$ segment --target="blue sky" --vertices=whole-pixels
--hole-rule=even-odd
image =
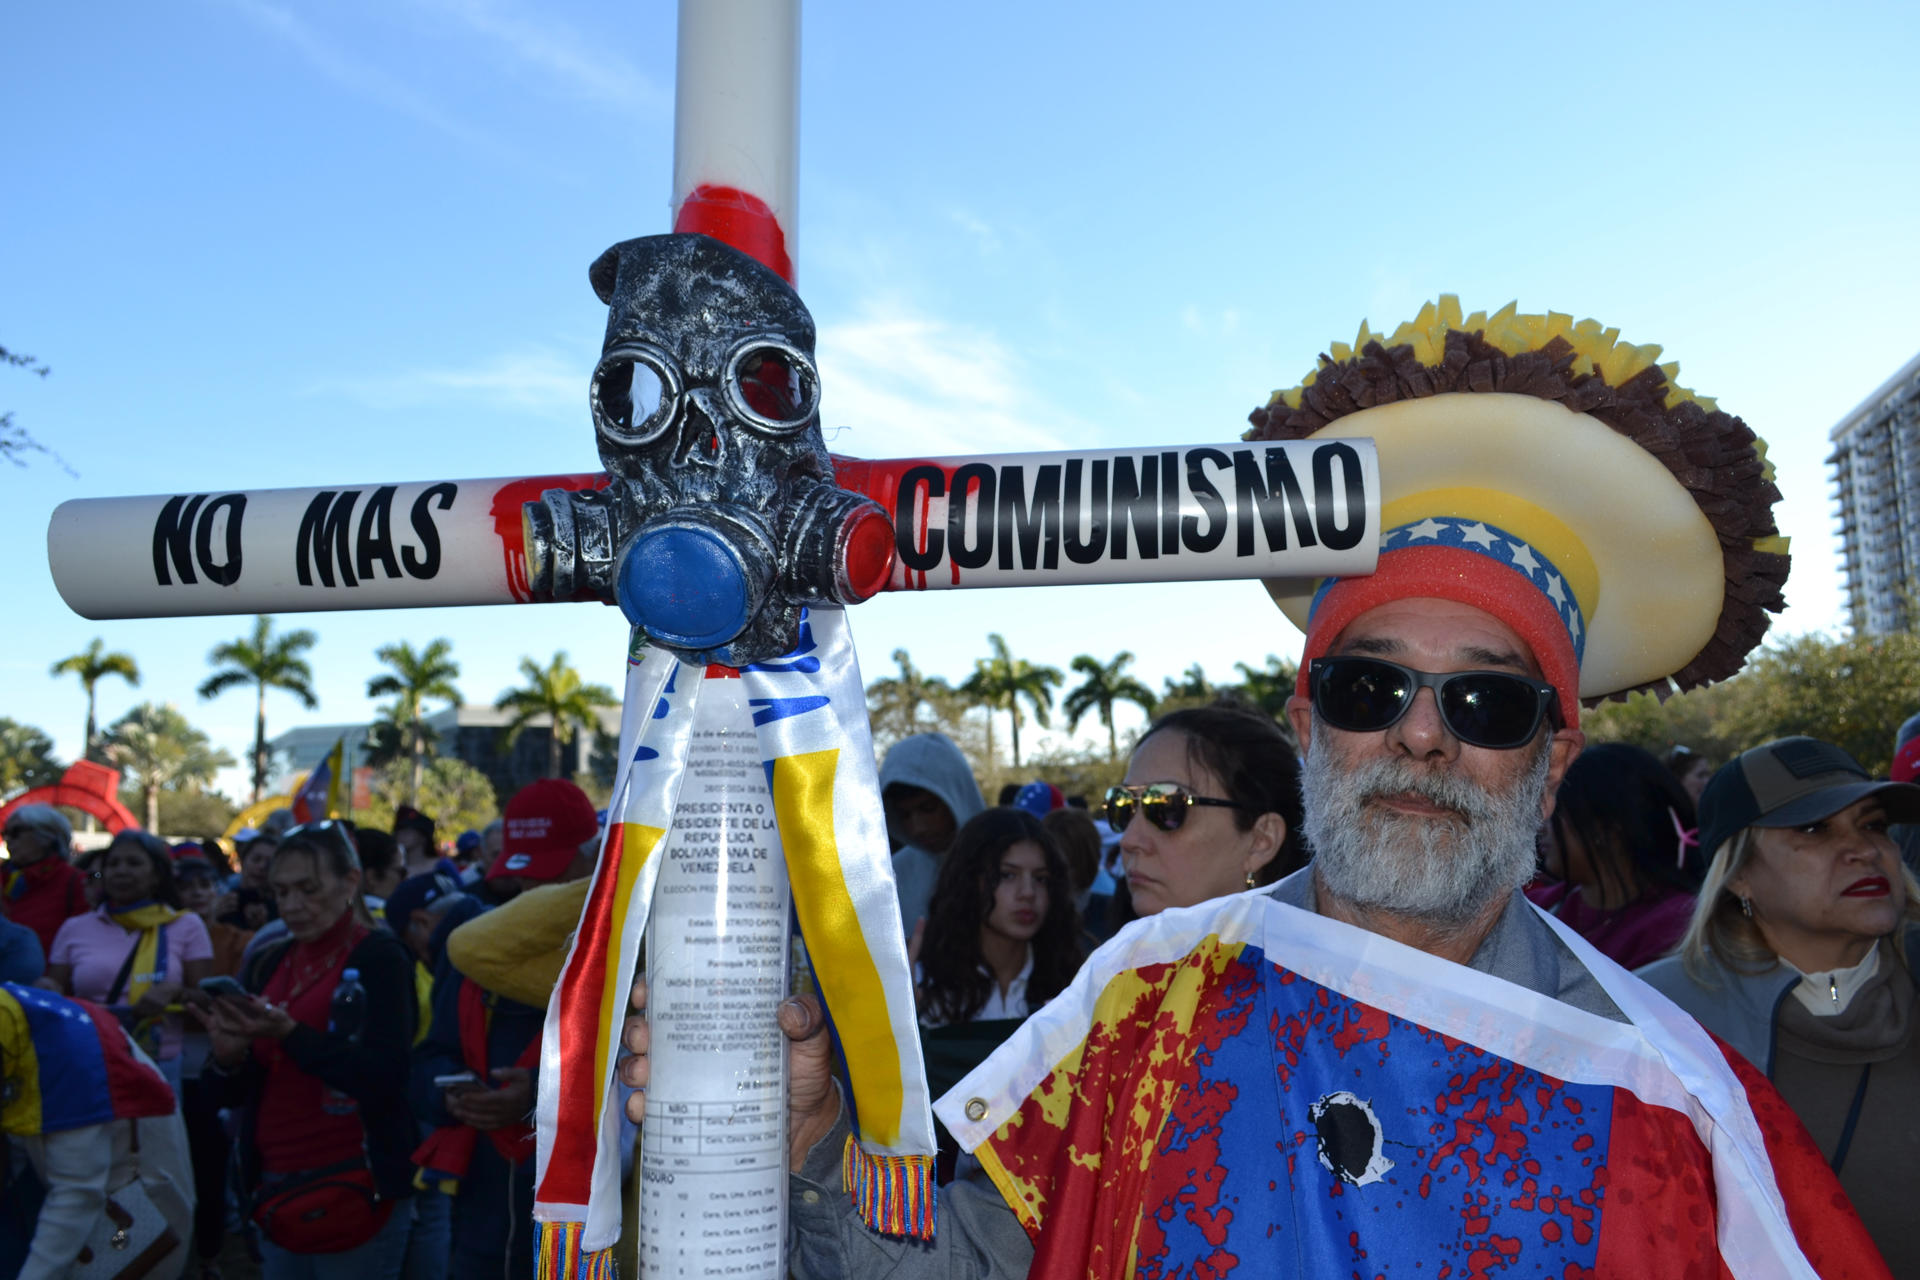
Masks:
[[[1718,398],[1771,442],[1796,553],[1784,631],[1838,626],[1842,604],[1823,465],[1828,428],[1920,348],[1916,92],[1908,57],[1920,30],[1913,6],[1309,6],[1254,4],[1021,4],[982,0],[966,6],[814,4],[803,15],[799,285],[820,326],[825,420],[834,449],[861,456],[1227,440],[1252,408],[1365,320],[1388,330],[1436,294],[1592,315],[1682,361],[1681,382]],[[0,343],[51,364],[46,380],[0,370],[0,403],[75,468],[0,469],[0,583],[12,624],[0,657],[0,713],[43,726],[69,756],[80,747],[81,694],[46,668],[96,635],[141,661],[144,687],[102,686],[103,722],[145,697],[174,701],[238,755],[251,739],[250,699],[196,700],[208,648],[245,630],[243,618],[91,623],[69,614],[46,573],[44,533],[51,508],[67,497],[585,469],[597,465],[584,397],[605,314],[586,285],[586,265],[613,241],[667,228],[675,10],[668,1],[354,0],[305,7],[263,0],[181,0],[178,4],[30,5],[10,15],[0,53],[0,101],[10,125],[0,209]],[[869,678],[903,645],[929,670],[961,677],[994,629],[1036,661],[1132,649],[1151,684],[1197,660],[1216,676],[1299,643],[1255,583],[884,597],[853,615]],[[363,718],[374,647],[394,639],[452,639],[469,701],[490,700],[514,682],[518,658],[566,648],[594,679],[619,681],[624,627],[615,610],[576,605],[284,617],[317,630],[318,714],[270,697],[269,728]]]

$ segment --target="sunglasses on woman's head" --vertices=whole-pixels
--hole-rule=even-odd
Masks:
[[[359,857],[357,841],[353,837],[351,829],[342,821],[327,819],[291,827],[284,831],[279,838],[281,847],[298,842],[308,844],[321,843],[331,843],[346,850],[357,862]]]
[[[1164,832],[1174,832],[1182,826],[1191,806],[1199,805],[1243,809],[1251,807],[1229,800],[1195,795],[1179,784],[1171,783],[1112,786],[1106,793],[1104,811],[1107,823],[1116,833],[1125,831],[1137,809],[1150,825]]]
[[[1313,659],[1309,667],[1310,693],[1315,713],[1331,727],[1350,732],[1381,732],[1396,723],[1408,712],[1421,688],[1432,688],[1443,724],[1462,743],[1495,750],[1515,749],[1530,743],[1558,700],[1553,685],[1514,673],[1495,671],[1427,673],[1372,657],[1342,656]]]

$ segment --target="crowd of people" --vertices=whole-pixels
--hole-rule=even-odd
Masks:
[[[71,998],[108,1011],[125,1040],[112,1051],[163,1081],[173,1101],[111,1108],[82,1149],[48,1123],[12,1125],[0,1275],[64,1276],[108,1197],[138,1181],[179,1243],[177,1274],[213,1275],[230,1233],[243,1233],[267,1277],[528,1275],[532,1262],[532,1100],[548,975],[525,975],[524,956],[562,948],[605,819],[572,783],[548,780],[514,796],[504,821],[440,847],[430,818],[404,810],[390,833],[338,820],[240,832],[231,868],[220,849],[123,829],[96,853],[75,857],[67,817],[48,806],[19,807],[7,818],[6,914],[0,918],[0,1032],[9,1072],[34,1056],[35,1009]],[[1526,896],[1613,961],[1638,973],[1771,1079],[1808,1130],[1890,1262],[1920,1264],[1920,1241],[1905,1214],[1920,1057],[1911,1022],[1920,951],[1920,887],[1899,854],[1897,823],[1920,822],[1914,752],[1878,781],[1829,744],[1792,738],[1755,747],[1717,769],[1683,748],[1663,760],[1620,742],[1585,746],[1559,774]],[[960,748],[937,733],[897,742],[880,766],[903,921],[911,935],[924,1055],[934,1093],[945,1093],[1071,983],[1092,952],[1129,922],[1275,885],[1311,865],[1300,761],[1289,735],[1268,715],[1230,703],[1182,710],[1153,721],[1134,746],[1123,781],[1101,797],[1069,797],[1043,781],[1009,787],[988,807]],[[556,896],[515,925],[550,918],[545,940],[460,929],[525,891]],[[940,1178],[952,1180],[961,1153],[943,1125]]]
[[[268,1280],[531,1275],[532,1100],[545,998],[525,1004],[470,980],[446,960],[450,935],[518,895],[589,876],[604,817],[573,782],[543,779],[513,796],[501,821],[442,845],[430,817],[404,808],[389,831],[337,819],[297,825],[286,812],[236,835],[231,859],[217,842],[173,844],[137,828],[116,831],[103,849],[76,854],[69,818],[53,806],[19,805],[7,815],[0,937],[0,1185],[0,1276],[43,1280],[96,1272],[93,1253],[126,1213],[140,1276],[219,1276],[222,1257],[248,1256]]]
[[[1896,823],[1920,822],[1920,791],[1911,762],[1876,780],[1837,747],[1801,737],[1759,745],[1717,768],[1681,748],[1664,761],[1625,743],[1592,744],[1571,757],[1552,790],[1551,817],[1539,826],[1527,899],[1672,1000],[1772,1081],[1807,1131],[1896,1275],[1920,1274],[1920,1236],[1910,1215],[1920,1057],[1911,1017],[1920,958],[1920,886],[1898,852]],[[935,734],[899,743],[883,771],[906,920],[913,925],[924,1051],[936,1096],[954,1085],[1071,980],[1073,972],[1119,923],[1271,885],[1312,863],[1302,835],[1301,772],[1289,741],[1265,714],[1220,706],[1178,712],[1150,725],[1095,817],[1038,783],[986,808],[957,767],[958,749]],[[942,1208],[962,1244],[939,1252],[939,1274],[992,1274],[1033,1247],[993,1190],[985,1216],[959,1185]],[[1101,892],[1063,856],[1068,826],[1084,827],[1103,852]],[[931,907],[907,901],[907,886],[934,868]],[[953,1180],[956,1151],[942,1128],[941,1182]],[[922,1274],[898,1260],[868,1274]],[[644,1085],[644,1060],[634,1059],[626,1078]],[[845,1261],[870,1249],[814,1255]],[[816,1152],[841,1140],[835,1129]]]

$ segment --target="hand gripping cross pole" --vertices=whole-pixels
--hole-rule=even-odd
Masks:
[[[617,1033],[645,938],[654,1065],[640,1158],[642,1274],[784,1275],[784,1048],[773,1010],[785,993],[789,897],[850,1072],[856,1136],[845,1152],[846,1187],[875,1230],[924,1236],[934,1231],[931,1120],[861,682],[843,608],[883,590],[1236,578],[1310,578],[1371,571],[1379,542],[1379,479],[1368,440],[1218,445],[870,462],[829,456],[821,438],[813,321],[794,292],[796,0],[702,0],[680,6],[673,233],[616,244],[593,264],[589,279],[610,312],[603,354],[588,383],[603,473],[78,500],[56,510],[48,535],[55,584],[75,611],[96,618],[586,600],[618,603],[633,625],[615,802],[585,910],[546,1020],[539,1085],[536,1204],[543,1276],[610,1275],[621,1222]]]

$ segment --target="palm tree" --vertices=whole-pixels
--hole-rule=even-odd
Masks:
[[[411,769],[407,801],[409,806],[416,804],[422,779],[426,752],[425,727],[422,723],[422,702],[427,699],[444,699],[457,706],[463,697],[452,682],[460,676],[459,664],[450,659],[451,643],[443,638],[434,640],[417,654],[406,641],[385,645],[375,651],[376,658],[394,669],[369,679],[367,697],[393,696],[396,702],[382,713],[406,732]]]
[[[53,756],[53,742],[45,733],[36,727],[0,715],[0,800],[22,790],[57,783],[63,771]]]
[[[1094,710],[1109,734],[1109,761],[1117,760],[1117,741],[1113,713],[1115,704],[1122,701],[1135,703],[1150,717],[1156,704],[1155,696],[1148,688],[1124,670],[1135,658],[1131,652],[1121,651],[1110,662],[1103,664],[1090,655],[1078,655],[1071,661],[1071,668],[1086,677],[1083,682],[1065,695],[1061,707],[1068,717],[1069,732],[1074,731],[1087,712]]]
[[[212,747],[206,734],[190,725],[182,713],[172,705],[148,702],[133,708],[104,734],[105,753],[143,794],[145,829],[155,832],[159,824],[159,796],[161,789],[189,784],[203,786],[212,782],[218,770],[236,763],[228,752]]]
[[[397,704],[376,709],[382,718],[369,725],[364,744],[361,748],[364,763],[373,770],[382,771],[399,762],[411,760],[415,735],[414,728],[401,719]],[[422,721],[417,724],[418,738],[424,754],[430,757],[437,753],[440,735],[431,725]]]
[[[1296,690],[1299,671],[1296,664],[1268,654],[1264,668],[1257,669],[1244,662],[1237,662],[1235,666],[1242,676],[1242,689],[1247,700],[1277,720],[1283,716],[1288,700]]]
[[[1021,766],[1019,736],[1022,718],[1019,702],[1023,699],[1030,705],[1034,719],[1042,728],[1051,727],[1048,714],[1053,702],[1052,690],[1063,682],[1063,674],[1057,668],[1032,664],[1023,659],[1014,659],[1002,635],[994,633],[987,636],[994,655],[976,661],[974,673],[961,685],[961,692],[988,708],[990,733],[992,712],[1006,710],[1011,720],[1013,765],[1016,770]]]
[[[595,728],[599,725],[598,709],[619,707],[619,700],[608,686],[584,683],[578,670],[568,663],[565,651],[557,651],[551,663],[543,668],[530,657],[523,657],[519,668],[527,682],[524,687],[506,692],[495,703],[496,709],[513,712],[504,737],[509,747],[529,724],[541,717],[551,718],[548,777],[560,777],[562,750],[580,728]]]
[[[256,692],[256,732],[253,755],[252,801],[257,803],[263,794],[268,770],[264,705],[267,688],[283,689],[297,697],[308,711],[317,708],[318,700],[312,688],[313,672],[301,654],[317,644],[316,633],[302,628],[274,637],[270,616],[258,615],[252,636],[216,646],[207,659],[217,670],[199,686],[198,695],[207,700],[235,686],[253,685]]]
[[[92,760],[99,759],[96,726],[96,684],[107,675],[119,675],[132,686],[139,687],[140,675],[135,660],[128,654],[119,652],[105,653],[103,640],[96,636],[85,651],[63,659],[52,666],[50,674],[57,676],[74,674],[78,676],[86,692],[87,706],[82,758]]]
[[[952,687],[943,678],[926,676],[914,666],[906,649],[900,647],[891,654],[900,672],[899,677],[886,677],[873,681],[867,689],[870,712],[874,720],[894,731],[894,737],[904,738],[919,731],[919,708],[930,703],[936,704],[953,695]]]
[[[1214,687],[1206,676],[1200,664],[1196,662],[1184,671],[1179,678],[1167,677],[1163,680],[1164,689],[1162,701],[1178,699],[1203,703],[1211,700],[1214,696]]]

